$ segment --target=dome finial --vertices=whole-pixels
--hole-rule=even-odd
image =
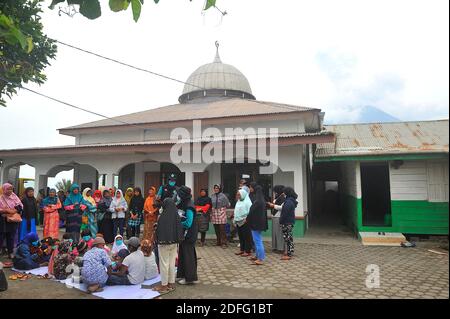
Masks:
[[[216,49],[216,55],[214,61],[214,63],[222,63],[219,55],[219,43],[216,39],[215,43]]]

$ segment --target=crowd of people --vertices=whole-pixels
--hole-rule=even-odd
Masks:
[[[125,193],[115,188],[94,190],[87,188],[81,190],[77,184],[72,184],[67,194],[50,189],[47,196],[36,199],[33,188],[27,188],[21,199],[14,193],[12,185],[7,183],[2,186],[0,198],[0,247],[3,254],[7,254],[16,269],[27,270],[47,266],[49,275],[61,280],[66,278],[70,273],[67,266],[75,264],[81,267],[81,278],[88,286],[88,292],[100,292],[105,285],[133,285],[161,275],[161,284],[153,289],[162,292],[174,290],[176,281],[180,284],[193,284],[198,282],[196,245],[206,246],[206,235],[212,223],[216,236],[216,245],[226,249],[228,245],[227,226],[231,223],[239,238],[237,256],[248,257],[253,265],[263,265],[266,255],[261,234],[268,229],[267,209],[272,211],[272,250],[282,254],[281,260],[290,260],[294,254],[293,231],[298,196],[292,188],[279,185],[274,186],[273,201],[266,201],[262,187],[255,182],[241,181],[236,196],[236,203],[231,215],[227,214],[231,206],[229,198],[224,194],[221,185],[214,185],[213,194],[209,197],[207,189],[201,189],[198,198],[193,202],[191,190],[188,186],[176,186],[176,176],[171,173],[167,184],[157,189],[151,186],[145,199],[139,187],[125,189]],[[43,225],[43,240],[39,239],[36,229],[37,224]],[[59,240],[62,223],[66,230]],[[39,221],[39,212],[43,212],[43,219]]]

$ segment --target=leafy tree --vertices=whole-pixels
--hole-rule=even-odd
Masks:
[[[72,182],[71,180],[67,180],[63,178],[62,180],[57,182],[55,185],[55,186],[58,191],[62,191],[66,192],[69,191],[72,184]]]
[[[57,48],[54,40],[50,39],[42,32],[43,28],[39,14],[42,13],[40,3],[45,0],[0,0],[0,106],[6,106],[5,95],[10,98],[17,93],[17,89],[24,83],[31,82],[41,84],[45,82],[46,77],[43,71],[46,66],[50,65],[49,60],[55,58]],[[77,5],[81,14],[90,19],[95,19],[101,16],[100,0],[51,0],[50,8],[54,8],[56,4],[65,2],[69,5]],[[127,10],[130,5],[134,21],[138,22],[144,0],[108,0],[110,9],[115,12]],[[206,0],[204,10],[215,7],[216,0]],[[160,0],[153,0],[156,4]]]
[[[65,2],[69,5],[79,5],[79,13],[86,17],[90,19],[95,19],[101,16],[101,11],[100,0],[52,0],[49,8],[54,9],[55,5],[61,3]],[[131,9],[133,16],[134,21],[137,22],[140,16],[142,7],[144,0],[109,0],[109,7],[113,12],[126,11],[131,3]],[[212,7],[215,7],[216,0],[205,0],[204,10],[207,10]],[[160,0],[152,0],[157,4]]]
[[[0,105],[5,106],[5,101],[2,97],[6,94],[10,99],[12,95],[17,93],[16,88],[22,83],[26,83],[31,82],[41,84],[46,80],[46,76],[42,72],[46,66],[50,64],[49,60],[54,58],[56,53],[56,49],[55,41],[49,38],[42,32],[43,26],[39,15],[42,11],[38,0],[2,0],[0,3]]]

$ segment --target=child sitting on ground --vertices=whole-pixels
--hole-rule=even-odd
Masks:
[[[145,280],[153,279],[154,278],[158,276],[158,268],[155,260],[155,256],[153,253],[152,245],[151,241],[146,239],[141,241],[141,251],[143,252],[145,261]]]

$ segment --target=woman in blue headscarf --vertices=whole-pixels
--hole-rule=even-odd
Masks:
[[[36,252],[34,255],[31,251],[32,247],[38,247],[40,244],[39,238],[37,234],[33,232],[31,232],[24,236],[18,247],[15,255],[13,259],[13,264],[15,269],[22,270],[28,270],[38,268],[41,266],[38,262],[39,256]]]
[[[80,187],[75,183],[70,187],[70,192],[66,199],[64,203],[64,208],[66,212],[66,233],[73,233],[76,241],[78,242],[80,237],[80,232],[82,221],[82,217],[83,211],[87,209],[87,204],[80,192]]]

